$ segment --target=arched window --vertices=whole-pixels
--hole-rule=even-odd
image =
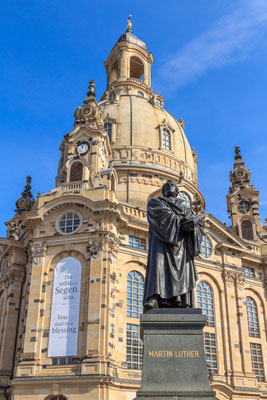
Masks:
[[[113,64],[110,76],[110,83],[111,83],[117,80],[118,79],[119,71],[118,61],[117,61]]]
[[[247,219],[241,222],[241,228],[242,238],[246,240],[254,240],[253,230],[253,226],[251,221]]]
[[[127,277],[127,317],[135,318],[139,318],[143,310],[143,300],[144,280],[142,275],[136,271],[131,271]],[[140,329],[139,325],[130,323],[129,324],[130,320],[126,325],[126,361],[128,369],[141,369],[143,360],[143,343],[140,337]]]
[[[70,182],[80,181],[82,180],[83,172],[83,164],[80,162],[74,162],[71,167],[70,174]]]
[[[215,326],[214,319],[214,307],[213,294],[212,289],[208,283],[204,281],[202,281],[198,283],[197,288],[197,306],[202,309],[203,314],[207,315],[207,326],[213,327]]]
[[[128,274],[127,279],[127,317],[139,318],[143,310],[143,296],[144,284],[144,280],[141,274],[136,271],[132,271]]]
[[[202,313],[207,316],[207,327],[209,327],[209,331],[204,333],[204,342],[205,352],[208,370],[209,373],[214,374],[218,374],[217,365],[217,355],[216,336],[215,327],[214,308],[213,293],[212,289],[208,283],[204,281],[200,281],[197,286],[197,306],[202,309]]]
[[[179,192],[177,197],[182,200],[183,200],[183,204],[188,207],[192,206],[191,205],[191,201],[189,196],[185,192],[181,191],[182,192]]]
[[[248,326],[249,336],[252,337],[260,337],[259,329],[258,316],[256,304],[254,300],[250,297],[246,297],[246,302],[247,316]]]
[[[104,133],[108,134],[108,136],[111,144],[112,138],[112,124],[110,122],[106,122],[104,125]]]
[[[162,134],[162,148],[164,149],[171,150],[171,140],[170,133],[167,129],[163,129]]]
[[[144,70],[144,66],[142,62],[138,57],[134,56],[132,56],[130,60],[130,77],[140,79],[138,80],[143,80]]]
[[[209,258],[211,254],[212,250],[212,244],[209,238],[205,235],[204,234],[202,239],[201,246],[201,256],[205,258]]]

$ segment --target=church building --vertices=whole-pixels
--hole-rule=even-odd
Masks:
[[[184,120],[173,117],[164,107],[163,94],[155,93],[151,86],[151,70],[154,56],[147,50],[146,43],[133,34],[129,19],[127,31],[120,36],[105,62],[107,85],[99,104],[96,100],[95,81],[90,81],[87,97],[74,113],[74,127],[62,139],[54,189],[34,199],[31,190],[31,178],[27,177],[26,186],[16,204],[15,216],[6,223],[7,229],[6,238],[0,238],[0,400],[133,400],[140,385],[143,345],[140,335],[139,318],[143,310],[142,303],[148,246],[148,226],[146,208],[148,198],[160,196],[162,185],[170,178],[179,186],[179,197],[198,214],[205,211],[205,202],[198,185],[197,154],[190,146],[184,132]],[[251,182],[251,172],[247,169],[237,145],[230,180],[231,185],[227,196],[227,208],[231,218],[231,226],[227,226],[208,212],[205,217],[201,254],[195,260],[199,276],[195,293],[196,304],[208,318],[204,331],[204,343],[211,386],[219,400],[267,400],[266,290],[267,274],[267,225],[260,223],[259,208],[259,193]]]

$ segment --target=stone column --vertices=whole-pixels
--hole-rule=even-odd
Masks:
[[[40,324],[41,310],[43,301],[42,289],[44,262],[46,251],[46,244],[43,242],[35,242],[31,244],[30,254],[31,256],[31,271],[30,286],[28,298],[27,319],[25,333],[23,357],[17,369],[17,374],[18,376],[25,373],[28,375],[34,375],[37,361],[40,357],[40,340],[38,340],[38,331]],[[25,363],[28,367],[24,366]]]

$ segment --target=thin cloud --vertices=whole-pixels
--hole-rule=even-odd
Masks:
[[[179,52],[167,59],[161,68],[160,75],[173,88],[183,86],[203,75],[209,70],[222,67],[241,60],[247,57],[259,44],[266,34],[267,22],[267,0],[247,0],[239,2],[239,6],[230,13],[219,20],[213,28],[194,39],[182,48]]]

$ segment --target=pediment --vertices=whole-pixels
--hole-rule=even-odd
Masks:
[[[251,253],[251,249],[249,248],[247,243],[242,240],[236,233],[232,231],[221,222],[217,219],[211,214],[207,214],[204,223],[204,233],[209,234],[216,244],[216,248],[223,248],[228,249],[233,252],[240,253]]]
[[[69,135],[69,139],[75,140],[75,142],[78,142],[80,140],[84,140],[93,139],[100,136],[104,137],[104,135],[101,130],[96,129],[90,126],[87,123],[82,126],[78,126],[73,129],[73,130]]]

